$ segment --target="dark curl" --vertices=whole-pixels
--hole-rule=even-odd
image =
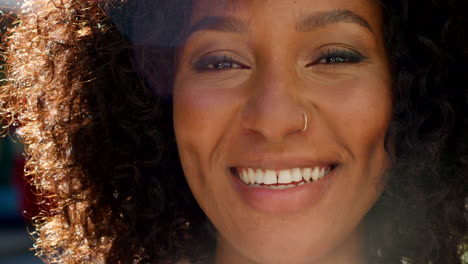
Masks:
[[[141,0],[135,1],[113,0],[35,0],[27,2],[19,16],[19,21],[7,36],[7,84],[0,89],[0,112],[10,125],[19,124],[18,135],[27,147],[26,177],[38,188],[42,212],[35,220],[37,228],[35,232],[37,255],[49,263],[172,263],[185,259],[195,263],[206,263],[215,246],[214,230],[192,196],[180,167],[173,133],[170,91],[172,85],[175,49],[179,37],[190,16],[191,0]],[[367,217],[370,263],[400,263],[402,259],[415,264],[444,263],[461,264],[467,237],[466,182],[467,160],[467,110],[465,31],[461,1],[444,0],[440,1],[414,0],[399,1],[381,0],[384,19],[386,46],[393,71],[393,118],[386,139],[386,146],[393,165],[385,184],[384,193]]]

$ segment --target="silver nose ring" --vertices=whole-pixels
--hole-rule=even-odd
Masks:
[[[302,130],[304,133],[306,131],[308,123],[308,121],[307,117],[305,113],[303,113],[304,121],[304,126]]]

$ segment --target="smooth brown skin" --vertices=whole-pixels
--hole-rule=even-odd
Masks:
[[[381,11],[376,1],[360,0],[300,0],[294,1],[276,0],[266,1],[257,0],[219,1],[201,0],[195,7],[192,25],[204,17],[215,16],[236,18],[246,24],[241,28],[213,26],[191,32],[180,52],[174,90],[174,123],[177,142],[183,169],[194,196],[218,230],[216,263],[321,263],[345,264],[364,263],[361,221],[381,193],[380,179],[390,164],[384,148],[384,138],[391,116],[391,77],[383,43]],[[261,168],[275,165],[261,160],[286,159],[291,157],[300,157],[338,162],[333,181],[320,199],[302,204],[292,212],[267,213],[252,207],[245,203],[233,186],[228,167],[248,163],[255,159]],[[337,10],[348,10],[366,20],[370,28],[355,20],[349,19],[343,21],[329,20],[325,23],[315,23],[307,29],[297,30],[296,23],[301,17]],[[212,54],[227,55],[245,67],[201,72],[194,69],[193,62]],[[327,51],[335,49],[360,53],[367,58],[357,63],[342,63],[328,64],[319,58]],[[303,112],[309,119],[307,131],[303,132]]]

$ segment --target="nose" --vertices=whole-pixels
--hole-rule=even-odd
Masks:
[[[244,107],[242,113],[243,127],[246,129],[262,136],[267,140],[273,142],[280,142],[289,136],[300,133],[304,133],[308,122],[305,109],[301,95],[301,90],[298,83],[295,71],[290,69],[269,67],[264,71],[256,74],[250,84],[249,90],[251,91],[250,97]]]

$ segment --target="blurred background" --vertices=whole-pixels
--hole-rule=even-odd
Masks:
[[[0,138],[0,264],[38,264],[42,262],[34,256],[33,245],[33,241],[29,232],[33,231],[31,223],[31,218],[37,214],[38,210],[32,190],[31,186],[24,180],[23,175],[24,158],[23,154],[24,150],[21,144],[14,135],[14,130],[10,130],[7,136]],[[15,14],[23,1],[21,0],[0,0],[0,32],[3,42],[3,36],[8,27],[10,27],[15,18]],[[2,67],[0,71],[0,80],[5,78]],[[5,124],[0,117],[0,124],[3,128]],[[1,86],[4,81],[0,81]]]

